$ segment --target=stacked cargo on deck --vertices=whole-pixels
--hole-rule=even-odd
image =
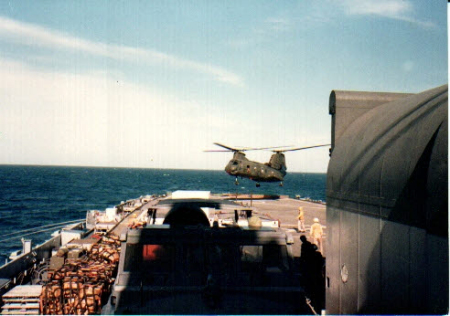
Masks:
[[[111,290],[120,255],[120,242],[116,236],[111,235],[108,237],[104,236],[99,243],[94,243],[86,255],[75,258],[68,257],[63,265],[57,269],[49,271],[49,277],[50,281],[43,287],[41,297],[41,314],[96,314],[100,313],[102,304],[104,304]]]

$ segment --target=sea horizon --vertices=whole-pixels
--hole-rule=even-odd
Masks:
[[[22,167],[20,166],[27,167],[62,167],[85,168],[102,168],[125,169],[142,169],[165,170],[175,170],[198,171],[224,171],[224,169],[202,169],[188,168],[190,169],[182,168],[178,168],[174,167],[168,168],[158,167],[160,168],[154,167],[138,167],[116,166],[102,166],[80,165],[62,165],[54,164],[56,165],[50,164],[19,164],[11,163],[13,164],[5,163],[0,163],[0,166],[17,166]],[[325,174],[328,172],[322,172],[300,171],[289,171],[288,169],[287,174],[291,173],[320,174]]]
[[[147,195],[161,195],[180,190],[208,191],[214,194],[226,193],[259,194],[307,198],[326,202],[326,174],[292,172],[287,174],[282,188],[276,183],[261,183],[261,187],[256,187],[256,183],[248,179],[239,179],[239,185],[235,185],[234,177],[221,170],[172,169],[78,166],[18,165],[0,164],[0,177],[2,181],[0,193],[0,230],[4,233],[0,240],[0,263],[4,263],[11,252],[22,248],[20,240],[23,231],[38,232],[40,227],[75,220],[83,220],[88,210],[103,210],[117,205],[124,201]],[[31,235],[34,245],[39,244],[50,238],[51,231],[47,231]]]

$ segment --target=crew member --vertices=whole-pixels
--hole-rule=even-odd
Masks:
[[[320,250],[320,253],[323,253],[323,241],[322,243],[323,230],[322,226],[319,222],[319,220],[318,218],[314,218],[313,221],[314,222],[310,230],[310,236],[312,240],[313,243],[317,245],[318,249],[319,252]]]
[[[304,223],[304,212],[302,207],[299,207],[298,210],[298,232],[306,232],[305,226]]]

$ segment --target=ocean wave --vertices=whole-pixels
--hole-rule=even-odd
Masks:
[[[18,231],[28,228],[41,226],[62,221],[83,218],[85,211],[93,209],[103,209],[116,205],[122,201],[150,194],[161,194],[181,189],[210,191],[214,193],[246,193],[296,196],[308,196],[312,199],[325,201],[326,174],[312,174],[290,173],[284,182],[284,187],[279,187],[277,183],[268,184],[262,183],[260,188],[255,188],[255,182],[245,179],[239,179],[240,186],[234,185],[234,178],[221,171],[193,170],[126,169],[69,167],[0,166],[0,178],[4,184],[0,193],[0,231],[5,232]],[[9,253],[11,249],[20,249],[22,245],[19,241],[0,243],[0,254]],[[34,244],[42,242],[49,238],[49,232],[32,236]],[[4,262],[4,257],[0,256],[0,263]]]

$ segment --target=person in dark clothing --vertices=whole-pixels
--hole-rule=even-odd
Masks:
[[[318,310],[322,309],[324,305],[324,276],[323,272],[324,264],[324,259],[317,246],[308,241],[306,237],[303,235],[299,238],[302,241],[300,263],[300,270],[304,287],[310,298],[314,307]]]
[[[307,257],[311,256],[312,253],[314,253],[314,248],[312,243],[308,241],[305,235],[301,235],[300,237],[301,243],[302,241],[301,250],[301,257],[302,259],[306,259]]]

